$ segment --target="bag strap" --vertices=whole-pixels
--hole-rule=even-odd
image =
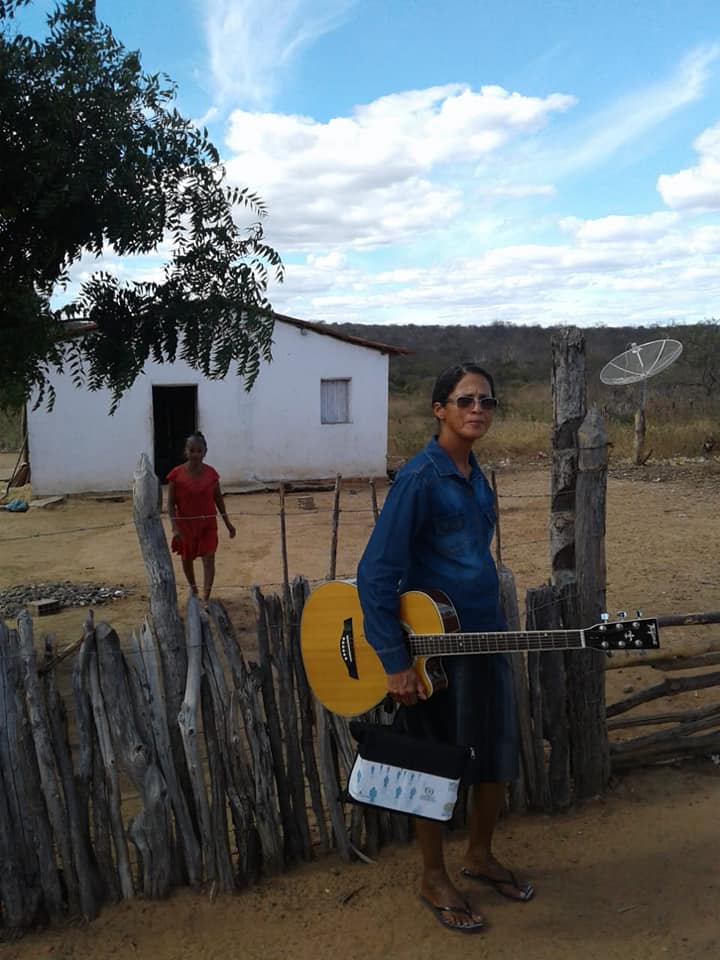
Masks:
[[[420,725],[414,726],[411,731],[408,726],[408,711],[415,709],[414,707],[400,706],[396,708],[391,727],[395,732],[408,735],[426,737],[430,742],[437,743],[441,743],[444,741],[439,740],[436,733],[431,726],[426,711],[421,708],[419,709]]]

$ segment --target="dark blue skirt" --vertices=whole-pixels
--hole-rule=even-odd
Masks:
[[[444,657],[442,662],[448,678],[448,688],[411,707],[400,707],[396,724],[411,734],[473,748],[474,756],[470,761],[464,781],[469,784],[482,783],[507,783],[519,777],[519,731],[510,657],[506,654]]]

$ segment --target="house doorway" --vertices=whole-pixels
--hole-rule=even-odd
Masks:
[[[172,468],[183,461],[185,439],[197,429],[197,385],[191,386],[152,386],[154,437],[154,467],[161,483],[165,483],[167,474]]]

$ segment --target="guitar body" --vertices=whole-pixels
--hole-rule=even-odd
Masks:
[[[386,673],[376,652],[365,638],[362,613],[356,586],[351,581],[330,581],[313,590],[304,607],[301,625],[301,651],[306,674],[314,693],[327,709],[342,716],[354,716],[367,712],[382,702],[387,692]],[[459,629],[458,617],[449,599],[439,591],[428,593],[409,591],[400,596],[399,618],[407,634],[447,634]],[[419,656],[414,659],[414,666],[422,679],[428,696],[447,686],[447,679],[438,656]]]

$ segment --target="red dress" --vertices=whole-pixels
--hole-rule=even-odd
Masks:
[[[214,497],[219,475],[211,466],[204,464],[199,475],[190,474],[184,465],[177,466],[168,473],[167,480],[174,483],[176,525],[182,536],[180,540],[173,536],[172,551],[184,557],[192,559],[216,552],[218,544],[216,509]]]

